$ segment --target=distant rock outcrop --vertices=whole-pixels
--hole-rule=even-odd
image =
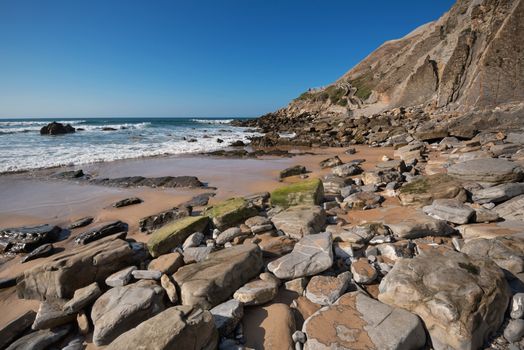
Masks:
[[[43,135],[55,135],[71,133],[75,133],[76,129],[69,124],[65,124],[54,122],[52,122],[45,126],[40,129],[40,134]]]

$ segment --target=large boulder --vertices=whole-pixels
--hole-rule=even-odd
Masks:
[[[231,198],[225,201],[218,203],[206,208],[204,214],[208,216],[212,219],[213,223],[219,230],[223,230],[241,223],[247,219],[258,214],[257,210],[250,202],[243,198],[237,197],[235,198]]]
[[[300,241],[295,244],[292,252],[273,261],[268,264],[268,270],[281,279],[293,279],[301,277],[314,275],[329,269],[333,263],[332,235],[326,232],[317,234],[304,236]]]
[[[467,198],[466,192],[459,182],[446,174],[434,174],[436,175],[425,176],[414,180],[401,187],[399,191],[399,199],[403,205],[426,205],[431,204],[434,199],[456,199],[462,202],[464,202]]]
[[[489,259],[470,256],[449,250],[440,253],[434,249],[412,259],[400,259],[380,283],[378,299],[387,304],[403,308],[420,316],[429,332],[434,349],[477,349],[499,329],[502,324],[509,299],[509,289],[503,271]]]
[[[55,255],[50,259],[30,269],[25,270],[22,278],[17,285],[19,298],[43,300],[49,298],[71,299],[76,290],[95,282],[102,284],[109,275],[125,267],[134,264],[135,253],[128,242],[114,237],[107,237],[95,242]]]
[[[40,129],[40,134],[43,135],[55,135],[71,133],[75,133],[76,129],[69,124],[64,124],[56,122],[52,122],[44,126]]]
[[[136,327],[124,333],[115,339],[110,345],[105,348],[108,350],[124,350],[141,348],[140,345],[147,349],[164,350],[174,349],[201,350],[212,350],[217,348],[218,336],[214,323],[213,317],[210,312],[188,306],[176,306],[170,308],[143,322]]]
[[[271,203],[274,205],[286,208],[291,206],[300,205],[320,205],[324,195],[324,188],[320,179],[311,179],[281,187],[275,190],[271,194]]]
[[[515,275],[524,272],[524,238],[515,236],[510,236],[506,237],[497,237],[493,239],[488,239],[480,238],[467,241],[460,251],[471,256],[486,257],[490,258],[499,266]]]
[[[314,234],[318,233],[324,229],[326,225],[326,215],[323,209],[318,206],[295,206],[287,209],[270,218],[277,229],[282,231],[291,238],[298,239],[302,238],[305,235]]]
[[[498,215],[506,220],[515,220],[524,221],[524,195],[520,195],[513,198],[495,207],[494,210]]]
[[[181,267],[173,276],[180,289],[181,300],[183,305],[199,306],[205,309],[209,309],[229,299],[237,289],[258,275],[263,266],[262,253],[257,245],[251,244],[243,244],[228,248],[212,253],[203,261]]]
[[[309,317],[304,323],[302,330],[308,337],[304,347],[305,350],[339,349],[414,350],[423,348],[426,342],[426,336],[422,322],[417,316],[405,310],[387,305],[370,298],[360,292],[346,293],[336,301],[334,305],[326,306],[322,308]]]
[[[207,216],[189,216],[173,222],[153,232],[147,243],[148,249],[150,253],[153,257],[157,257],[163,254],[169,253],[178,246],[183,244],[186,239],[194,232],[201,232],[208,226],[209,220]]]
[[[455,230],[444,221],[429,216],[418,210],[413,212],[407,217],[400,221],[390,222],[386,222],[386,224],[395,235],[400,238],[409,239],[419,238],[427,236],[449,236]]]
[[[134,284],[110,289],[99,298],[92,307],[91,316],[94,326],[93,341],[97,346],[106,345],[110,343],[120,335],[128,331],[137,326],[144,321],[152,317],[165,309],[165,306],[163,302],[164,292],[163,288],[153,281],[142,280]]]
[[[486,159],[477,159],[455,164],[448,168],[448,174],[461,180],[496,184],[512,182],[518,182],[524,178],[524,170],[516,163],[504,159],[492,158]]]

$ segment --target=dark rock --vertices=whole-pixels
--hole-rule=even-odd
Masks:
[[[53,178],[66,179],[76,179],[85,176],[83,170],[79,169],[80,170],[75,170],[62,172],[55,174],[52,176]]]
[[[78,235],[74,242],[77,244],[81,244],[83,245],[108,236],[119,233],[124,233],[124,237],[127,232],[128,228],[127,224],[120,221],[116,221],[102,224]]]
[[[85,217],[75,221],[68,226],[69,231],[70,230],[83,227],[88,225],[92,223],[94,219],[93,217]]]
[[[203,193],[198,195],[194,197],[190,200],[180,205],[180,207],[194,207],[205,206],[209,203],[209,198],[214,197],[216,194],[212,192],[207,192],[209,193]]]
[[[113,204],[112,206],[116,208],[119,208],[136,204],[139,204],[143,202],[143,200],[137,197],[130,197],[132,198],[127,198],[119,201]]]
[[[51,345],[55,344],[62,339],[70,332],[71,326],[70,325],[66,325],[58,328],[47,330],[42,330],[35,332],[29,334],[19,339],[10,345],[6,350],[42,350],[49,349]]]
[[[63,125],[65,124],[54,122],[52,122],[45,126],[40,129],[40,134],[43,135],[57,135],[61,134],[74,133],[76,129],[69,124]]]
[[[286,178],[287,177],[294,176],[302,174],[304,174],[307,172],[305,167],[301,165],[298,165],[282,170],[279,175],[280,179]]]
[[[159,228],[173,221],[189,216],[191,216],[192,212],[191,206],[180,206],[182,207],[172,209],[153,215],[140,219],[139,224],[139,228],[140,232],[150,233]]]
[[[235,141],[230,144],[230,146],[235,147],[241,147],[245,146],[245,143],[243,141],[239,140]]]
[[[51,243],[47,243],[35,249],[30,253],[21,259],[21,263],[24,263],[28,261],[44,257],[48,257],[54,253],[54,248],[52,244]]]
[[[189,176],[180,176],[174,177],[170,176],[153,178],[147,178],[140,176],[134,176],[132,177],[110,178],[93,179],[90,182],[94,184],[99,185],[118,187],[141,187],[164,188],[172,188],[187,187],[191,188],[204,187],[203,183],[199,181],[197,177]]]
[[[105,131],[114,131],[118,130],[116,128],[108,127],[104,127],[100,130]]]
[[[31,326],[35,319],[36,315],[34,311],[30,310],[12,320],[0,330],[0,349],[4,349],[9,344],[21,336]]]
[[[16,277],[9,277],[7,278],[0,278],[0,289],[2,289],[12,287],[16,285]]]
[[[43,225],[28,227],[10,228],[0,230],[0,249],[2,252],[23,253],[28,253],[40,246],[40,245],[54,241],[59,239],[62,230],[59,226]]]
[[[322,161],[320,163],[321,168],[335,167],[336,166],[344,164],[338,156],[334,156],[334,157],[329,158]]]

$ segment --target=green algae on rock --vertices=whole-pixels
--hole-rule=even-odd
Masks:
[[[300,205],[320,205],[324,195],[324,190],[322,182],[320,179],[311,179],[304,181],[288,185],[275,190],[271,194],[271,202],[274,206],[278,206],[286,208],[291,206]]]
[[[258,214],[257,210],[250,202],[243,198],[239,197],[235,197],[205,208],[204,214],[212,219],[214,225],[220,230],[228,228],[240,223],[249,218]]]

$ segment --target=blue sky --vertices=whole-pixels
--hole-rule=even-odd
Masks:
[[[0,0],[0,117],[94,117],[98,116],[189,117],[232,117],[257,116],[283,106],[308,88],[325,85],[335,80],[386,40],[401,37],[420,25],[437,18],[451,7],[453,0],[424,1],[416,0],[383,1],[243,0],[204,1],[122,0]]]

